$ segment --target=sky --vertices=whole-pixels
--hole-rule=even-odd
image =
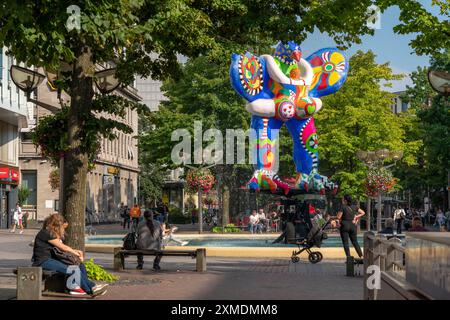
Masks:
[[[349,57],[358,50],[368,51],[370,49],[377,55],[376,62],[380,63],[390,62],[391,69],[396,73],[404,73],[408,74],[416,70],[418,66],[429,66],[429,56],[418,56],[412,52],[408,42],[416,37],[413,34],[405,35],[394,34],[393,27],[399,23],[399,15],[400,11],[398,7],[391,7],[381,14],[380,25],[380,29],[375,29],[375,34],[372,36],[366,36],[362,37],[362,43],[358,45],[353,45],[345,51]],[[324,47],[334,46],[335,42],[326,34],[315,31],[300,45],[305,56],[307,56],[317,50]],[[407,85],[413,84],[408,76],[401,80],[392,82],[393,88],[386,88],[387,91],[395,92],[404,90]],[[421,2],[427,10],[434,15],[439,16],[439,7],[431,5],[431,0],[423,0]]]

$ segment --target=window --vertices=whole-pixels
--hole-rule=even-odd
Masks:
[[[402,110],[403,112],[407,110],[408,108],[409,107],[407,102],[402,102]]]
[[[36,206],[37,204],[37,172],[35,171],[22,171],[22,186],[28,188],[29,192],[29,196],[25,202],[26,205],[31,205]]]
[[[32,138],[32,133],[30,132],[21,132],[21,141],[24,142],[31,142]]]

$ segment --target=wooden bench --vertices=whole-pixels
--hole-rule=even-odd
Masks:
[[[51,292],[64,292],[66,287],[66,275],[58,272],[44,270],[40,267],[19,267],[12,272],[17,275],[17,300],[41,300],[42,295],[46,295]]]
[[[206,271],[206,249],[202,248],[194,250],[160,250],[162,251],[154,250],[125,250],[121,248],[114,248],[114,270],[120,271],[125,269],[125,258],[129,256],[136,256],[139,254],[146,256],[157,256],[155,255],[164,256],[188,256],[192,258],[196,258],[196,272],[202,272]]]

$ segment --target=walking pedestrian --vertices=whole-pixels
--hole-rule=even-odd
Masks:
[[[402,225],[406,215],[404,210],[400,207],[402,206],[398,206],[396,210],[395,209],[393,218],[396,224],[397,234],[401,234],[402,232]]]
[[[120,212],[120,216],[121,216],[123,220],[122,227],[123,225],[123,229],[127,229],[127,231],[130,227],[130,216],[128,210],[129,212],[128,206],[121,203]]]
[[[19,227],[20,231],[20,232],[18,233],[23,234],[23,228],[24,230],[23,223],[23,217],[22,208],[21,208],[19,203],[17,201],[15,209],[13,213],[13,224],[12,228],[10,232],[15,233],[17,227]]]

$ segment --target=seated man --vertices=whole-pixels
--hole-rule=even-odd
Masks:
[[[252,213],[249,218],[249,224],[248,222],[249,227],[249,231],[252,233],[256,233],[260,232],[261,234],[261,229],[260,224],[259,217],[256,210],[253,210]]]
[[[259,219],[261,231],[267,231],[268,227],[268,218],[267,220],[266,216],[264,212],[264,209],[260,208],[262,209],[259,209],[258,217]]]

